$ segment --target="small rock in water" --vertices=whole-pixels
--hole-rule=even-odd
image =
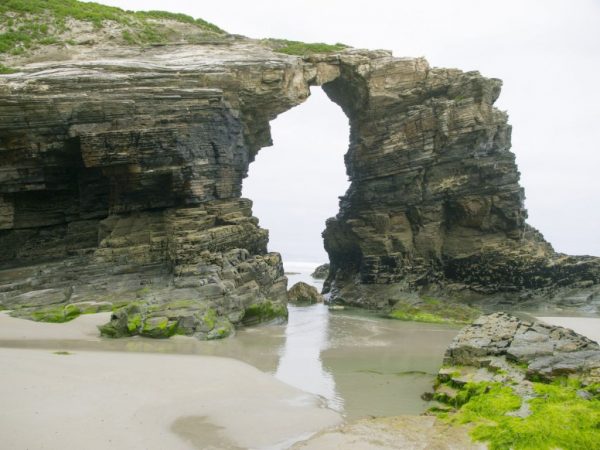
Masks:
[[[288,298],[289,302],[300,303],[319,303],[323,302],[323,298],[316,288],[303,282],[298,282],[291,287],[288,292]]]
[[[319,266],[315,269],[311,275],[312,278],[317,279],[326,279],[329,273],[329,269],[330,267],[328,263],[326,263]]]

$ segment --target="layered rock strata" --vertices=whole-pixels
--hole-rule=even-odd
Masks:
[[[56,61],[24,62],[18,73],[0,76],[0,302],[14,314],[44,320],[66,320],[82,312],[118,309],[104,333],[115,336],[139,334],[157,337],[178,333],[207,337],[228,334],[232,324],[259,322],[285,316],[286,282],[279,254],[267,253],[268,234],[251,214],[251,201],[240,198],[242,181],[257,151],[271,142],[269,120],[307,99],[310,85],[320,85],[350,118],[351,140],[345,163],[352,183],[341,203],[339,216],[328,221],[324,236],[331,263],[327,285],[333,299],[366,306],[386,307],[398,300],[398,292],[442,287],[490,293],[556,286],[596,289],[600,280],[598,259],[558,256],[539,234],[527,226],[506,114],[492,107],[500,91],[500,81],[472,72],[431,68],[423,58],[393,58],[388,52],[352,50],[301,57],[277,53],[260,42],[231,35],[213,43],[151,47],[75,48]]]
[[[341,202],[339,215],[328,220],[323,236],[331,264],[326,287],[334,301],[386,309],[406,292],[428,292],[461,300],[494,296],[494,302],[561,302],[563,306],[586,306],[595,301],[594,310],[600,302],[600,258],[574,257],[555,253],[539,232],[527,225],[523,190],[519,184],[519,174],[511,148],[511,129],[506,114],[492,106],[500,94],[501,80],[482,77],[478,72],[431,68],[424,59],[402,59],[383,57],[367,59],[340,57],[341,76],[322,86],[328,95],[343,108],[350,120],[350,146],[345,158],[351,185]]]
[[[588,384],[600,383],[600,345],[593,341],[566,328],[548,325],[542,322],[523,320],[506,313],[495,313],[479,317],[472,325],[461,330],[446,352],[444,362],[445,366],[470,366],[478,369],[508,362],[527,369],[525,374],[528,379],[549,381],[568,375],[576,375]],[[442,376],[453,371],[447,367],[442,370]]]
[[[114,59],[102,59],[101,55],[74,63],[45,64],[0,80],[0,128],[2,166],[0,177],[2,216],[0,237],[1,299],[3,307],[18,315],[53,321],[67,320],[81,312],[116,309],[111,325],[102,329],[105,334],[115,336],[139,334],[156,337],[179,333],[215,338],[230,333],[231,324],[252,323],[286,317],[287,284],[279,254],[267,252],[268,234],[251,214],[251,201],[240,198],[242,181],[257,150],[270,142],[269,120],[303,100],[309,95],[299,59],[274,55],[269,50],[243,42],[222,48],[213,46],[160,49],[148,55],[126,53]]]

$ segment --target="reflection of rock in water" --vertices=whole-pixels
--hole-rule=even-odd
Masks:
[[[302,307],[289,306],[289,320],[286,330],[286,341],[281,350],[281,355],[275,376],[279,379],[302,390],[319,395],[326,399],[328,406],[336,410],[342,410],[343,400],[336,394],[335,383],[332,374],[324,369],[321,358],[321,352],[328,347],[329,314],[326,306],[319,304],[314,306]]]

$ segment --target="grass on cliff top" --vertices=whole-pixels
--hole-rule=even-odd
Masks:
[[[589,401],[576,394],[583,389],[578,381],[561,379],[552,384],[534,383],[533,387],[537,397],[528,401],[532,414],[524,419],[506,414],[519,409],[522,400],[510,388],[499,383],[467,383],[459,393],[455,401],[460,408],[456,414],[439,414],[451,422],[464,424],[469,423],[475,425],[470,434],[474,440],[486,442],[491,450],[549,450],[553,449],[586,450],[600,450],[600,393],[598,385],[586,388],[594,395]]]
[[[0,64],[0,74],[9,74],[17,72],[16,70],[6,66],[2,64]]]
[[[119,8],[93,3],[86,3],[73,0],[1,0],[0,5],[0,53],[23,54],[29,49],[45,45],[62,43],[63,34],[68,31],[67,18],[92,23],[94,27],[100,29],[109,21],[119,24],[123,27],[122,38],[127,44],[148,44],[165,42],[167,38],[165,27],[158,23],[157,20],[168,20],[192,25],[205,32],[220,35],[227,34],[217,26],[202,19],[195,19],[188,15],[159,11],[126,11]]]
[[[273,48],[273,50],[277,52],[291,55],[306,56],[313,54],[339,52],[349,47],[347,45],[340,43],[333,44],[319,43],[308,43],[297,41],[278,39],[267,39],[263,41]]]

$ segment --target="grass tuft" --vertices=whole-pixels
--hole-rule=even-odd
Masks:
[[[122,35],[124,43],[137,45],[161,43],[166,42],[169,27],[158,22],[167,20],[191,25],[208,34],[225,35],[224,31],[215,25],[204,20],[181,14],[159,11],[144,11],[136,12],[123,10],[119,8],[90,2],[82,2],[74,0],[1,0],[0,6],[0,53],[19,55],[39,46],[67,43],[68,39],[62,35],[69,31],[68,24],[71,19],[91,23],[97,29],[102,29],[108,21],[119,24],[123,27]]]
[[[0,74],[8,74],[15,73],[18,71],[4,65],[0,64]]]
[[[303,42],[278,39],[266,39],[264,42],[271,46],[276,52],[292,55],[305,56],[322,53],[330,53],[339,52],[347,48],[347,45],[340,43],[333,44],[317,43],[307,43]]]

